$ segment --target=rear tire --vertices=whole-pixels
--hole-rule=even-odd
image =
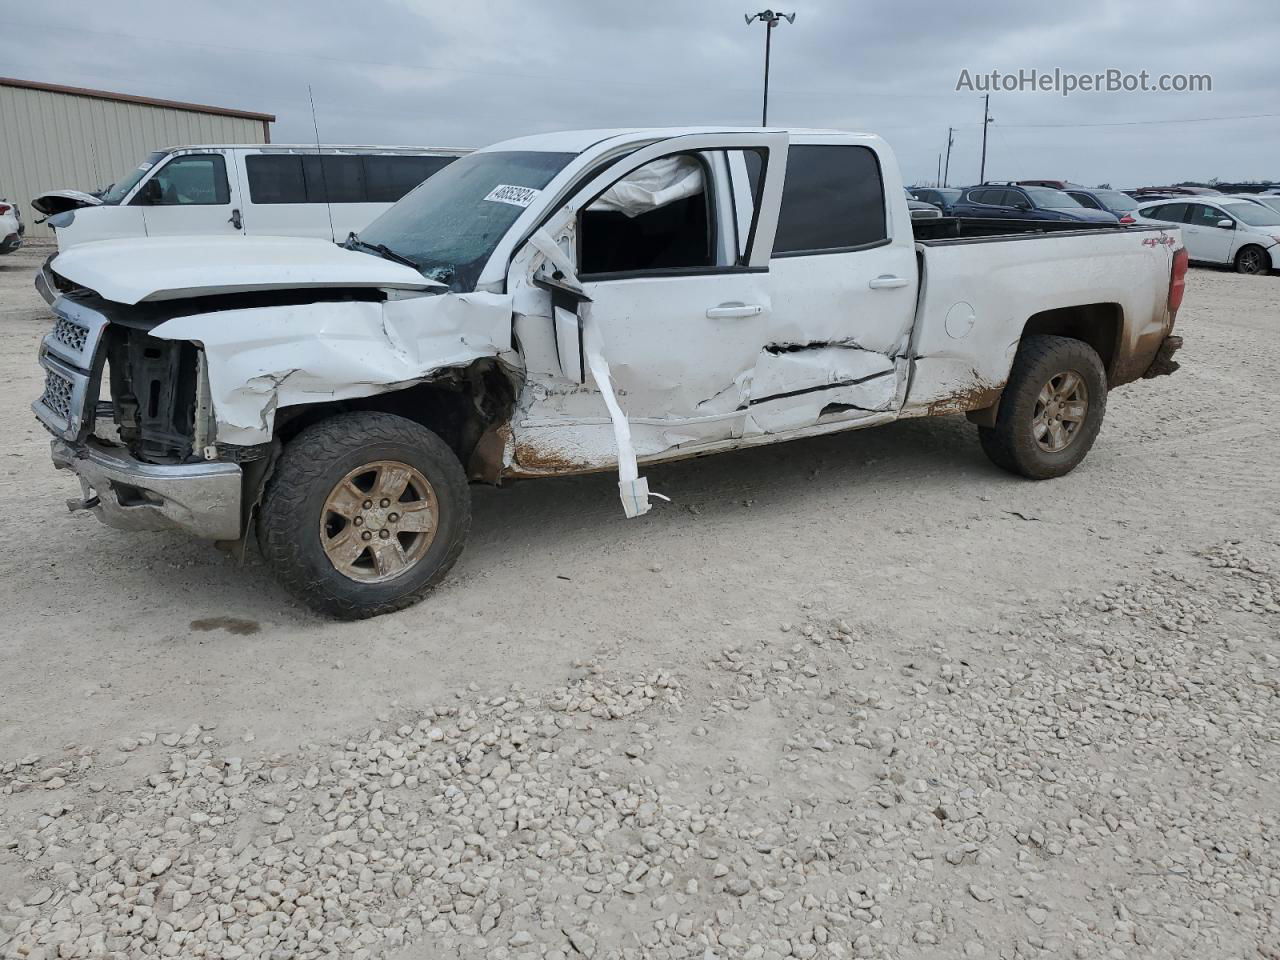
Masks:
[[[469,489],[463,469],[452,450],[432,431],[405,418],[382,412],[355,412],[338,415],[307,427],[286,445],[265,492],[258,520],[258,541],[265,559],[283,586],[313,609],[341,619],[361,619],[399,610],[417,602],[448,573],[462,551],[471,521]]]
[[[1096,350],[1081,341],[1060,336],[1034,335],[1023,339],[1014,361],[1010,376],[1001,398],[995,427],[979,427],[979,437],[983,450],[994,464],[1009,472],[1037,480],[1063,476],[1075,468],[1087,455],[1103,423],[1107,397],[1106,373]]]
[[[1264,274],[1270,271],[1270,257],[1266,250],[1256,245],[1246,245],[1238,251],[1234,260],[1234,268],[1237,273],[1252,275]]]

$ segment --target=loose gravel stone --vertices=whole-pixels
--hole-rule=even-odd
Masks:
[[[0,762],[0,869],[22,877],[28,894],[0,907],[0,958],[17,960],[75,957],[204,957],[220,960],[453,956],[510,960],[742,958],[1164,958],[1276,956],[1280,939],[1280,819],[1274,799],[1280,770],[1277,577],[1259,555],[1228,543],[1206,552],[1197,574],[1159,570],[1089,598],[1074,597],[970,635],[940,632],[897,647],[894,659],[878,665],[861,649],[876,627],[806,599],[793,629],[734,627],[734,640],[698,672],[622,677],[587,662],[559,689],[460,690],[457,698],[410,715],[384,710],[374,727],[333,743],[270,756],[224,753],[209,726],[134,737],[128,768],[151,765],[136,783],[86,781],[87,764],[56,758]],[[62,779],[56,795],[37,789]]]

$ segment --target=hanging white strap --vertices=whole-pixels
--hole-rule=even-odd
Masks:
[[[651,509],[650,496],[670,501],[666,496],[648,491],[647,479],[638,475],[637,457],[632,443],[629,422],[617,399],[611,380],[609,366],[603,355],[603,342],[599,329],[592,316],[590,302],[584,302],[578,307],[583,327],[583,346],[586,364],[603,398],[613,426],[618,458],[619,493],[626,517],[631,518],[642,515]],[[560,247],[544,230],[538,230],[530,239],[531,243],[563,277],[564,281],[576,286],[580,286],[571,262]]]

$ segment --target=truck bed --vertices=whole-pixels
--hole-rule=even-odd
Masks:
[[[1004,385],[1021,338],[1042,328],[1063,331],[1096,347],[1113,387],[1141,376],[1171,328],[1168,300],[1173,251],[1182,245],[1176,226],[1101,226],[1039,221],[953,218],[931,239],[916,238],[921,283],[912,341],[913,375],[903,415],[914,416],[981,409],[994,402]],[[917,222],[917,226],[939,224],[938,220]]]

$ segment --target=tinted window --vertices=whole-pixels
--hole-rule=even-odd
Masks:
[[[216,205],[229,203],[229,191],[223,156],[216,154],[199,155],[193,154],[176,157],[162,167],[143,188],[136,199],[147,205]]]
[[[1197,203],[1189,203],[1187,207],[1186,222],[1191,225],[1204,226],[1215,226],[1218,220],[1223,219],[1225,215],[1216,209],[1205,204]]]
[[[970,199],[975,202],[993,205],[1002,205],[1005,201],[1005,197],[1006,191],[1001,189],[987,188],[970,192]]]
[[[308,201],[300,156],[268,155],[249,155],[245,160],[251,203],[263,204],[304,203]]]
[[[315,202],[346,203],[365,202],[366,196],[363,157],[358,156],[306,155],[302,157],[307,196]]]
[[[1100,205],[1091,197],[1087,194],[1074,192],[1069,192],[1069,195],[1074,199],[1082,206],[1094,209],[1101,209]]]
[[[395,202],[415,187],[449,163],[454,157],[413,156],[365,156],[364,163],[368,202]]]
[[[830,145],[793,145],[789,151],[782,199],[774,246],[774,254],[841,249],[875,243],[887,238],[884,208],[884,190],[877,158],[871,149],[860,146]]]
[[[1169,203],[1157,206],[1147,215],[1154,219],[1170,222],[1185,222],[1188,203]]]

